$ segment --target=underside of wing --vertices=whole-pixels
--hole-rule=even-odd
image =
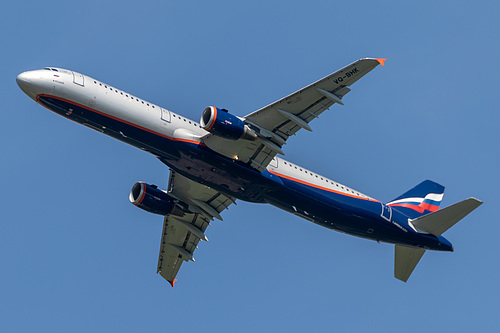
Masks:
[[[214,218],[221,219],[220,213],[231,204],[235,203],[234,199],[224,195],[221,193],[201,184],[195,182],[171,170],[168,192],[171,196],[177,199],[179,204],[185,213],[181,216],[177,215],[166,215],[164,219],[164,224],[162,233],[158,263],[157,272],[174,286],[176,276],[181,266],[184,261],[194,261],[193,254],[200,240],[208,241],[205,235],[206,229]]]
[[[247,140],[243,139],[231,140],[215,135],[208,135],[203,141],[210,148],[224,155],[244,162],[261,171],[265,169],[276,154],[283,154],[282,148],[290,136],[294,135],[301,129],[312,130],[309,123],[335,103],[343,105],[342,99],[350,90],[350,86],[377,66],[384,63],[385,59],[366,58],[357,61],[293,93],[242,118],[244,122],[257,136],[257,140]]]

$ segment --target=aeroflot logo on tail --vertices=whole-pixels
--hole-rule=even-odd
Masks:
[[[444,194],[429,193],[423,198],[413,197],[415,198],[405,198],[393,201],[387,204],[387,206],[396,207],[403,207],[412,209],[422,214],[425,210],[433,212],[438,210]]]

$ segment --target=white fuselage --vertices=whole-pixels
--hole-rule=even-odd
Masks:
[[[51,95],[67,100],[98,112],[112,118],[132,125],[140,129],[174,140],[200,144],[200,138],[208,134],[198,122],[186,118],[180,115],[88,76],[60,68],[48,68],[44,69],[26,72],[19,75],[18,82],[23,91],[36,101],[39,95]],[[280,158],[276,157],[267,167],[268,171],[297,181],[306,183],[319,188],[345,195],[369,200],[373,199],[344,185]],[[105,133],[106,127],[88,123],[83,125]],[[127,133],[119,132],[123,137],[127,138]]]

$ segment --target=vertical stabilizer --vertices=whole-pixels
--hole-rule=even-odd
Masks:
[[[423,249],[413,248],[400,245],[395,245],[395,255],[394,276],[401,281],[406,282],[421,258],[426,251]]]
[[[444,186],[429,180],[426,180],[397,198],[386,204],[388,206],[401,212],[411,218],[415,219],[428,213],[437,211],[441,203],[444,193]]]

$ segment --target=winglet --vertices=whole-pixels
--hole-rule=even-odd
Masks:
[[[170,286],[174,287],[174,285],[177,280],[178,279],[174,279],[173,281],[166,280],[172,285]]]
[[[376,58],[375,61],[376,59],[379,63],[380,64],[383,66],[384,66],[384,62],[388,59],[380,58]]]

